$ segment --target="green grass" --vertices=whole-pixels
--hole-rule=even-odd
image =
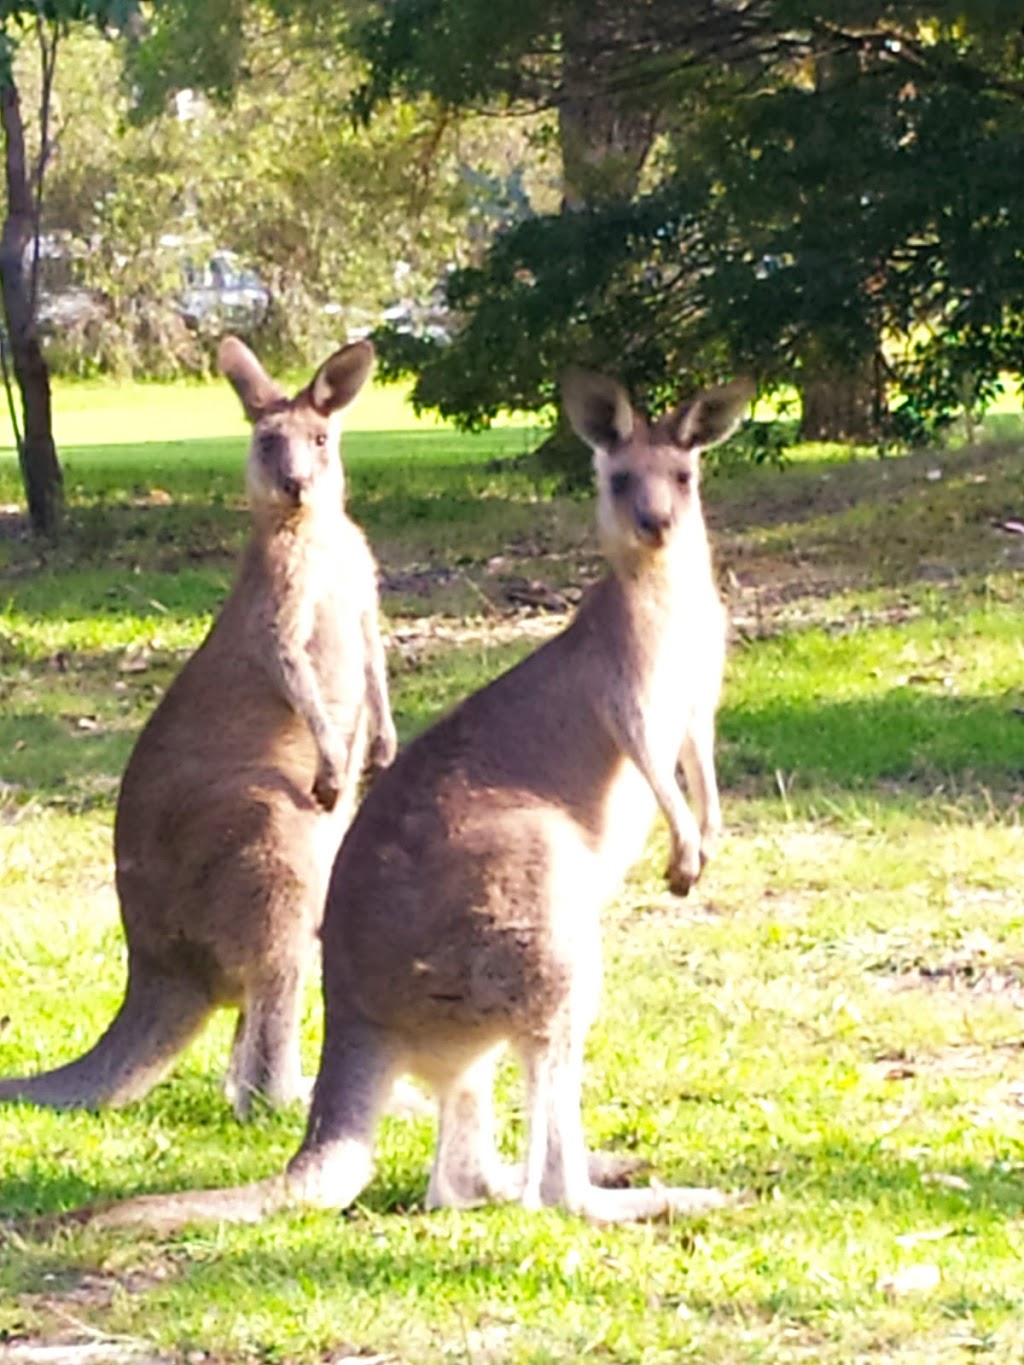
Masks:
[[[60,446],[86,446],[107,447],[129,441],[163,440],[173,431],[175,440],[208,439],[241,434],[246,426],[237,398],[228,385],[218,380],[140,383],[57,379],[54,384],[54,432]],[[367,432],[405,429],[414,424],[425,431],[439,426],[430,416],[415,420],[407,403],[404,385],[373,385],[358,396],[346,418],[346,428]],[[13,447],[8,410],[0,410],[0,446]],[[283,383],[288,391],[297,391],[309,376],[295,375]]]
[[[279,1216],[256,1228],[200,1228],[172,1238],[33,1224],[29,1217],[145,1189],[232,1183],[280,1170],[302,1136],[302,1113],[267,1114],[240,1128],[218,1091],[232,1020],[219,1018],[147,1101],[116,1114],[56,1114],[0,1107],[0,1342],[135,1344],[175,1361],[318,1363],[360,1353],[404,1362],[679,1362],[1023,1362],[1024,1018],[1024,633],[1018,588],[1024,541],[999,525],[1024,511],[1020,441],[881,462],[808,452],[787,471],[725,471],[707,485],[719,563],[736,625],[720,722],[719,765],[729,835],[693,897],[677,902],[663,889],[664,831],[607,912],[605,1006],[590,1039],[584,1104],[590,1141],[647,1157],[659,1179],[748,1190],[750,1203],[692,1223],[599,1230],[556,1212],[423,1213],[432,1124],[385,1120],[375,1181],[349,1213]],[[100,1033],[120,1000],[124,958],[112,880],[110,837],[118,778],[138,728],[223,599],[246,524],[240,498],[241,434],[198,434],[209,392],[182,387],[160,409],[151,442],[138,439],[137,413],[165,402],[154,390],[78,394],[111,415],[115,444],[91,446],[82,432],[67,458],[72,524],[60,549],[43,557],[8,520],[0,549],[0,1073],[72,1058]],[[475,441],[389,417],[387,427],[346,437],[351,503],[381,558],[396,717],[405,738],[556,628],[561,617],[519,607],[524,583],[568,606],[597,568],[588,501],[561,499],[492,456],[519,453],[525,434],[509,428]],[[510,1068],[499,1083],[506,1144],[522,1140],[522,1087]],[[307,1067],[316,1066],[320,1005],[311,982],[304,1033]],[[13,471],[0,460],[0,500],[14,500]],[[178,408],[188,436],[163,442]]]

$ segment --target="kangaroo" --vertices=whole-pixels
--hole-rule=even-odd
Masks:
[[[128,953],[127,993],[116,1017],[93,1048],[75,1061],[39,1075],[0,1081],[0,1097],[63,1108],[126,1104],[147,1094],[219,1006],[240,1010],[224,1089],[241,1117],[256,1094],[279,1104],[307,1095],[299,1060],[300,987],[318,934],[331,864],[352,814],[364,765],[385,767],[396,752],[379,628],[376,566],[362,534],[344,512],[344,476],[339,454],[340,414],[367,380],[374,349],[364,340],[336,351],[295,398],[289,399],[240,340],[227,336],[219,347],[218,366],[236,390],[253,428],[245,475],[253,526],[232,591],[203,643],[178,675],[139,736],[121,783],[115,822],[116,883]]]
[[[683,896],[697,880],[721,822],[711,747],[724,655],[725,615],[715,587],[698,488],[699,453],[732,432],[752,391],[742,380],[702,393],[690,404],[648,424],[611,379],[573,370],[563,382],[563,401],[573,427],[592,446],[598,482],[598,529],[611,573],[591,589],[568,628],[423,733],[373,785],[345,837],[332,871],[322,932],[326,1031],[306,1134],[286,1173],[237,1189],[142,1197],[86,1214],[110,1225],[139,1222],[168,1231],[196,1218],[249,1221],[294,1202],[342,1208],[369,1182],[375,1126],[394,1077],[408,1071],[433,1086],[438,1100],[439,1130],[426,1206],[467,1206],[491,1198],[515,1198],[528,1208],[558,1205],[602,1223],[717,1208],[729,1198],[717,1189],[605,1188],[594,1181],[580,1114],[584,1039],[597,1010],[601,978],[600,910],[642,851],[659,806],[670,829],[669,887]],[[524,1167],[503,1166],[493,1136],[492,1085],[496,1058],[506,1043],[518,1051],[526,1073],[529,1136]],[[679,759],[697,811],[692,814],[675,779]]]

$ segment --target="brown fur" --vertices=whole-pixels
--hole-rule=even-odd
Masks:
[[[698,877],[720,819],[712,758],[713,720],[723,661],[725,622],[714,584],[698,489],[698,450],[731,432],[750,393],[742,383],[701,394],[689,407],[648,426],[612,381],[576,372],[566,380],[564,396],[570,419],[595,450],[600,536],[613,572],[589,592],[570,627],[415,740],[371,789],[346,837],[332,872],[323,931],[325,1037],[307,1133],[286,1174],[239,1190],[144,1197],[92,1214],[104,1221],[170,1228],[196,1218],[255,1219],[292,1201],[342,1207],[354,1200],[370,1177],[374,1130],[393,1077],[408,1070],[430,1083],[438,1094],[440,1129],[427,1198],[429,1206],[459,1206],[494,1197],[517,1198],[528,1207],[557,1204],[604,1222],[716,1207],[726,1198],[718,1190],[596,1187],[579,1116],[584,1040],[598,1005],[601,975],[600,910],[642,850],[659,805],[670,828],[669,885],[683,895]],[[502,1166],[493,1139],[491,1088],[495,1058],[506,1043],[518,1050],[527,1076],[529,1137],[524,1168]],[[674,777],[680,756],[698,812],[691,815]]]
[[[375,565],[361,532],[344,514],[339,415],[369,374],[374,353],[366,341],[342,349],[322,365],[307,388],[289,401],[238,339],[226,338],[218,359],[254,425],[246,475],[254,527],[233,588],[204,643],[186,664],[139,736],[122,781],[115,824],[116,879],[128,952],[128,984],[120,1011],[96,1046],[76,1061],[37,1076],[0,1082],[0,1097],[60,1107],[118,1106],[141,1097],[163,1076],[216,1007],[238,1007],[240,1013],[226,1088],[241,1116],[255,1093],[280,1103],[304,1094],[298,1047],[300,987],[315,947],[329,869],[356,802],[357,784],[369,756],[378,767],[388,763],[396,750],[379,629]]]

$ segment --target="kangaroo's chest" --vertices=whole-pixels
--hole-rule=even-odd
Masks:
[[[724,654],[724,618],[717,597],[690,604],[690,609],[665,627],[659,637],[638,635],[634,682],[635,703],[651,746],[657,751],[677,751],[687,732],[695,711],[716,695],[720,685]]]
[[[712,591],[694,595],[672,619],[653,624],[639,622],[621,656],[609,703],[615,709],[624,745],[605,790],[602,824],[604,832],[600,855],[609,877],[622,875],[642,853],[659,806],[644,766],[647,761],[672,782],[678,757],[696,716],[714,706],[720,684],[724,654],[725,623],[720,601]]]
[[[266,646],[265,634],[282,650],[305,653],[326,696],[347,691],[352,677],[361,677],[364,670],[362,621],[375,589],[362,564],[355,564],[339,550],[328,546],[311,547],[272,582],[264,610],[253,620],[255,651],[262,651]]]

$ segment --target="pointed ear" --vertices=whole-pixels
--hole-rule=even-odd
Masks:
[[[283,390],[266,373],[257,358],[241,340],[230,335],[223,338],[218,351],[218,367],[236,390],[246,415],[251,422],[255,422],[268,408],[285,397]]]
[[[683,449],[704,449],[723,441],[737,428],[742,418],[744,410],[754,397],[756,389],[752,381],[745,378],[701,392],[688,404],[663,419],[672,441]]]
[[[563,408],[577,434],[593,448],[612,451],[630,439],[634,424],[633,411],[626,391],[612,379],[573,367],[564,372],[561,388]]]
[[[309,402],[320,415],[327,416],[344,408],[352,401],[365,382],[373,366],[375,355],[372,343],[367,340],[360,340],[338,350],[320,366],[306,390]]]

